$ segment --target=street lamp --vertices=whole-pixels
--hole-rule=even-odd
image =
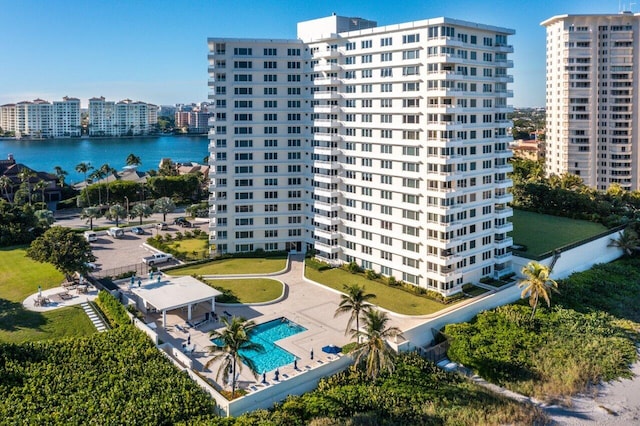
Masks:
[[[124,196],[124,197],[126,204],[126,210],[127,222],[127,226],[129,223],[129,200],[127,196]]]

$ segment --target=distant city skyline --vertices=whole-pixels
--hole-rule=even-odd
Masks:
[[[26,0],[22,1],[0,0],[3,19],[0,29],[0,39],[4,40],[2,51],[3,65],[0,69],[0,104],[29,101],[39,98],[52,101],[68,96],[81,99],[83,109],[87,107],[89,98],[102,96],[117,101],[129,99],[160,105],[206,101],[208,96],[207,79],[207,37],[270,38],[295,38],[297,22],[330,15],[334,12],[343,16],[356,16],[376,21],[381,26],[442,16],[515,29],[517,34],[509,39],[515,50],[514,61],[513,105],[517,107],[540,107],[545,105],[545,30],[539,23],[555,15],[570,14],[616,13],[630,2],[591,0],[540,1],[528,0],[517,2],[502,0],[444,2],[428,0],[406,0],[396,5],[377,0],[365,4],[351,0],[302,3],[294,0],[267,1],[226,0],[193,2],[160,0],[118,1],[106,2]]]

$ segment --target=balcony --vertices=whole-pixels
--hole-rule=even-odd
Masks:
[[[314,230],[314,236],[320,238],[327,240],[333,240],[339,238],[340,235],[338,231],[334,231],[322,230],[317,228],[315,229]],[[316,242],[320,242],[317,239]]]
[[[495,241],[496,249],[507,248],[513,245],[513,239],[509,237],[508,238],[496,239]]]
[[[497,262],[503,263],[506,261],[511,259],[512,258],[512,254],[511,252],[507,252],[503,254],[495,254],[493,257],[493,259]]]
[[[320,132],[316,132],[318,133],[314,133],[313,137],[319,141],[336,142],[340,141],[340,136],[336,133]]]
[[[339,245],[330,245],[319,241],[314,241],[314,246],[316,250],[331,254],[340,252],[340,248]]]
[[[314,72],[324,72],[339,71],[341,67],[337,64],[333,63],[327,63],[325,64],[320,64],[316,65],[313,69]]]
[[[494,226],[494,229],[501,233],[511,232],[513,229],[513,224],[510,222],[506,222],[503,224]]]
[[[336,105],[318,105],[312,108],[315,113],[339,113],[340,111],[340,107]]]
[[[340,218],[336,217],[330,217],[323,215],[319,214],[315,214],[313,217],[313,221],[318,223],[318,224],[330,226],[338,225],[341,221]]]
[[[315,78],[312,83],[316,86],[317,86],[337,85],[341,84],[341,80],[339,78],[335,77],[323,77],[319,78]]]

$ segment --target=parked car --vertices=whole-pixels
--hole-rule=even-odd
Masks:
[[[186,218],[181,216],[182,217],[178,217],[174,218],[173,223],[175,225],[180,225],[187,220]]]
[[[84,234],[85,239],[89,242],[93,242],[97,241],[98,238],[96,233],[92,231],[88,231],[84,232]]]
[[[144,235],[146,232],[143,228],[139,227],[133,227],[131,230],[131,232],[137,235]]]
[[[95,263],[91,262],[86,262],[85,265],[86,266],[88,270],[92,271],[97,269],[98,267]]]
[[[141,260],[149,266],[153,266],[155,264],[163,263],[167,262],[173,258],[174,257],[170,254],[161,253],[157,253],[150,256],[145,257]]]
[[[193,226],[191,222],[187,220],[185,220],[180,223],[181,228],[182,227],[187,228],[191,228]]]
[[[112,227],[107,230],[107,234],[112,237],[115,238],[120,238],[124,236],[124,230],[120,228],[116,227]]]
[[[156,225],[156,227],[160,230],[167,230],[168,228],[168,227],[167,223],[163,222],[161,222]]]

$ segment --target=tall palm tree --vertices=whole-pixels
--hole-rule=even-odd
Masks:
[[[135,205],[134,205],[130,211],[130,217],[133,218],[139,217],[139,224],[142,225],[142,219],[148,217],[152,214],[152,212],[151,208],[147,205],[143,203],[139,203]]]
[[[12,204],[12,201],[9,197],[8,189],[13,187],[13,183],[11,179],[7,176],[1,176],[0,179],[0,186],[3,190],[5,194],[5,197],[10,204]]]
[[[61,187],[64,187],[65,181],[68,174],[68,172],[64,170],[59,166],[55,166],[54,168],[56,176],[58,177],[58,180]]]
[[[551,291],[557,292],[558,285],[556,281],[550,278],[550,268],[535,261],[531,261],[522,268],[521,272],[526,278],[520,281],[519,287],[524,288],[521,294],[521,298],[525,298],[529,294],[529,301],[530,305],[533,309],[531,319],[534,317],[538,302],[541,297],[545,300],[548,306],[550,306],[550,295]]]
[[[610,239],[609,247],[616,247],[622,250],[625,256],[631,256],[640,249],[640,240],[637,233],[633,230],[627,227],[623,232],[620,232],[617,239]]]
[[[132,153],[128,155],[126,159],[126,165],[131,166],[137,166],[141,164],[142,164],[140,157],[137,156]]]
[[[173,212],[176,208],[176,207],[171,198],[167,197],[161,197],[155,201],[154,206],[154,211],[158,213],[163,213],[163,221],[166,221],[166,217],[167,213]]]
[[[83,173],[84,177],[85,185],[85,196],[87,201],[87,205],[91,205],[90,204],[88,189],[88,185],[87,174],[89,171],[93,169],[93,167],[88,163],[82,162],[77,165],[76,164],[75,170],[80,173]]]
[[[252,342],[249,337],[250,332],[255,326],[254,321],[247,321],[244,317],[233,317],[230,320],[222,316],[223,329],[210,332],[210,337],[214,340],[220,341],[220,345],[214,345],[207,347],[207,350],[214,355],[203,367],[208,368],[214,363],[219,361],[220,365],[217,372],[216,381],[227,371],[231,371],[232,375],[232,397],[235,393],[236,379],[236,372],[241,372],[244,365],[248,366],[254,377],[257,377],[257,368],[254,362],[248,357],[239,351],[248,351],[263,352],[264,348],[260,344]]]
[[[34,186],[34,190],[37,191],[41,191],[41,202],[45,204],[45,190],[48,186],[48,182],[44,180],[40,179]]]
[[[107,219],[116,221],[116,227],[119,226],[119,220],[127,217],[127,211],[123,206],[119,204],[111,205],[105,215]]]
[[[26,184],[28,193],[28,202],[30,206],[32,201],[31,186],[31,178],[35,177],[36,173],[31,170],[27,168],[23,167],[19,173],[18,172],[18,176],[21,180],[23,184]]]
[[[390,320],[385,312],[382,312],[376,309],[367,309],[363,316],[363,325],[364,331],[353,329],[351,331],[353,337],[358,341],[362,338],[362,343],[358,344],[352,353],[354,357],[356,366],[366,366],[366,373],[371,379],[375,380],[379,373],[384,370],[392,372],[394,368],[395,351],[389,345],[387,340],[391,338],[402,337],[402,333],[400,329],[396,327],[388,327],[387,324]]]
[[[352,325],[355,319],[356,325],[356,330],[360,330],[360,317],[362,312],[369,310],[372,305],[368,301],[375,298],[375,294],[365,293],[365,288],[355,284],[343,286],[346,294],[341,295],[341,301],[334,314],[334,318],[345,313],[350,313],[350,316],[346,326],[345,335],[351,331]]]
[[[106,179],[106,203],[109,204],[109,177],[113,176],[116,171],[116,169],[111,167],[109,164],[105,163],[100,168],[101,171]]]
[[[89,176],[93,183],[98,183],[104,176],[104,174],[100,168],[98,168],[93,171]],[[97,186],[99,195],[99,205],[102,205],[101,196],[101,187],[99,184],[95,186]]]
[[[88,221],[90,225],[90,230],[93,230],[93,220],[101,216],[100,209],[97,207],[87,207],[82,210],[81,217],[81,219],[87,219],[87,223]]]

